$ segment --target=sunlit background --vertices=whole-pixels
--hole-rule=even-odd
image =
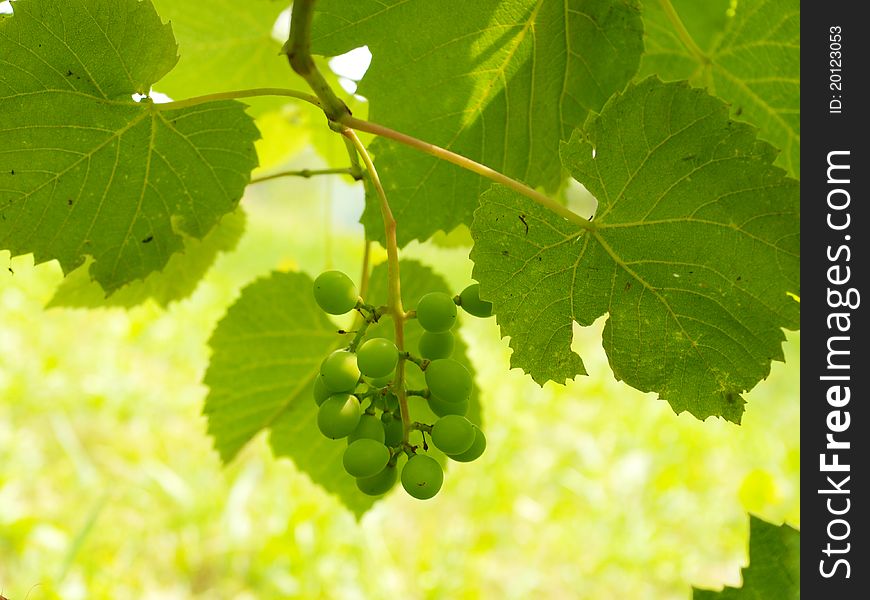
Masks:
[[[151,302],[131,310],[43,309],[63,277],[56,262],[35,266],[31,257],[0,257],[0,595],[18,599],[383,599],[689,599],[692,585],[714,588],[740,584],[740,567],[747,562],[748,511],[772,522],[799,526],[799,336],[791,333],[785,348],[787,364],[775,363],[770,377],[749,394],[743,426],[674,414],[668,405],[614,380],[600,345],[600,325],[575,332],[575,349],[582,355],[590,375],[564,386],[549,384],[542,389],[519,371],[509,371],[509,350],[492,320],[463,319],[460,332],[470,346],[483,406],[488,447],[480,461],[450,467],[441,493],[430,501],[415,501],[399,490],[383,499],[360,522],[286,460],[275,460],[261,435],[231,464],[223,467],[212,447],[201,412],[207,389],[200,383],[208,361],[207,341],[212,329],[244,285],[274,269],[299,269],[315,275],[324,268],[340,268],[357,277],[362,256],[361,188],[338,178],[284,179],[251,186],[242,203],[249,221],[237,251],[220,257],[194,295],[163,310]],[[308,138],[291,110],[281,120],[282,136],[297,133],[288,164],[288,146],[268,137],[259,146],[262,164],[274,168],[318,168],[327,142]],[[403,254],[426,262],[459,290],[469,282],[471,265],[461,231],[434,244],[412,245]],[[370,58],[360,50],[331,64],[349,92]]]
[[[542,390],[520,371],[509,371],[509,351],[491,320],[464,319],[461,329],[478,373],[489,446],[482,460],[450,468],[440,495],[422,503],[399,491],[380,502],[360,522],[285,460],[273,460],[262,435],[225,469],[211,447],[200,412],[207,391],[200,382],[208,360],[207,340],[213,327],[244,284],[275,268],[300,268],[313,274],[328,266],[357,273],[362,244],[355,220],[362,208],[358,190],[335,179],[284,181],[252,187],[242,203],[249,214],[248,228],[235,253],[221,257],[194,295],[164,311],[150,303],[130,311],[42,309],[62,277],[58,266],[0,254],[0,540],[0,591],[10,598],[120,599],[125,598],[591,598],[689,598],[691,585],[739,584],[739,565],[746,560],[747,510],[772,521],[799,525],[799,340],[794,334],[786,346],[788,365],[775,363],[770,378],[750,393],[743,427],[711,419],[704,423],[613,380],[595,331],[578,332],[577,345],[591,374],[564,387],[548,383]],[[466,248],[447,249],[427,245],[408,249],[461,289],[471,273]],[[315,164],[316,156],[306,150],[296,161],[299,167]]]

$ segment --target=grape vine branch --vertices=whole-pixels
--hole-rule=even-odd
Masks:
[[[356,130],[391,139],[409,147],[443,160],[513,189],[547,209],[584,229],[595,230],[595,226],[586,219],[554,201],[550,198],[525,184],[483,164],[439,146],[379,124],[347,115],[334,122],[331,126],[340,131],[344,129]],[[322,104],[312,95],[296,90],[280,88],[257,88],[244,90],[229,91],[205,95],[183,100],[154,105],[156,110],[168,110],[188,107],[224,99],[241,99],[262,96],[283,96],[302,100],[325,110]],[[284,176],[309,176],[312,171],[295,171],[270,176],[269,180]],[[347,171],[354,179],[359,179],[352,167],[347,170],[341,169],[336,173],[322,172],[319,174],[343,174]]]
[[[375,167],[368,152],[354,131],[350,129],[344,129],[341,134],[351,141],[363,160],[370,180],[377,193],[383,218],[387,243],[388,267],[388,311],[394,322],[395,342],[399,355],[394,382],[394,389],[398,397],[403,426],[403,443],[407,443],[410,429],[410,415],[404,385],[404,359],[401,355],[404,351],[404,324],[406,315],[402,306],[398,249],[396,238],[396,229],[397,225]]]

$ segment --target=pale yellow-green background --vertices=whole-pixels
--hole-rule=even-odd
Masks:
[[[194,295],[164,311],[149,303],[134,310],[42,310],[62,276],[54,263],[33,267],[31,258],[0,255],[0,592],[12,599],[260,599],[283,598],[388,599],[688,599],[693,586],[739,585],[739,564],[746,561],[747,510],[769,520],[799,525],[799,337],[791,333],[785,348],[788,364],[775,363],[770,378],[750,393],[743,426],[674,414],[667,404],[613,380],[595,328],[577,332],[576,343],[590,373],[565,387],[549,384],[542,389],[519,371],[508,371],[509,351],[492,320],[463,319],[461,334],[469,343],[485,412],[488,451],[478,462],[450,467],[441,494],[427,502],[415,501],[398,489],[358,522],[287,460],[273,460],[261,435],[226,469],[213,451],[200,413],[207,390],[200,382],[208,361],[207,339],[214,325],[245,284],[274,268],[300,268],[314,275],[325,266],[343,268],[356,277],[362,244],[354,222],[362,207],[358,189],[322,178],[253,186],[243,202],[250,216],[248,230],[236,253],[222,257]],[[471,274],[466,248],[444,249],[428,245],[410,247],[405,254],[427,262],[460,290]],[[315,156],[303,152],[296,166],[314,166]]]

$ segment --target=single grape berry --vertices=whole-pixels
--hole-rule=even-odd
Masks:
[[[313,287],[316,302],[325,313],[336,315],[345,314],[354,308],[359,298],[356,288],[351,279],[341,271],[332,270],[323,272],[315,279]]]
[[[361,416],[359,422],[354,430],[348,435],[347,439],[348,445],[359,439],[371,439],[383,443],[385,439],[385,433],[383,425],[379,419],[373,415],[366,414]]]
[[[445,332],[452,328],[456,321],[456,306],[453,300],[448,294],[441,292],[432,292],[423,296],[418,303],[416,311],[418,322],[424,330],[435,333]]]
[[[388,466],[380,472],[370,477],[361,478],[357,478],[356,483],[358,488],[364,493],[371,496],[378,496],[383,494],[390,490],[395,484],[398,478],[398,469],[394,466]]]
[[[385,403],[385,409],[388,411],[394,411],[398,410],[399,406],[399,401],[397,395],[393,393],[389,393],[384,397]]]
[[[347,446],[343,455],[343,466],[348,473],[355,477],[369,477],[375,475],[385,468],[390,458],[390,452],[384,444],[372,439],[363,438],[355,441]]]
[[[385,433],[385,438],[384,442],[387,447],[396,447],[402,442],[403,436],[403,425],[401,420],[393,417],[388,413],[384,413],[384,417],[382,421]]]
[[[470,448],[475,438],[475,433],[472,423],[462,416],[454,415],[448,415],[439,419],[434,425],[431,432],[431,438],[434,445],[447,455],[461,454]]]
[[[313,396],[318,408],[333,393],[326,388],[321,377],[315,377],[313,388]]]
[[[486,318],[492,316],[492,303],[480,299],[479,293],[480,283],[475,283],[466,287],[460,294],[460,304],[461,308],[471,315],[482,318]]]
[[[360,377],[360,373],[355,354],[345,350],[336,350],[326,357],[321,365],[320,376],[325,387],[332,392],[349,392],[355,389]]]
[[[419,499],[429,499],[436,495],[443,483],[443,470],[437,461],[426,455],[414,454],[403,467],[401,474],[402,487],[413,497]]]
[[[475,436],[470,448],[464,452],[457,454],[452,454],[448,455],[450,459],[460,462],[470,462],[475,460],[482,455],[486,447],[486,438],[482,431],[476,425],[472,425]]]
[[[373,388],[380,389],[385,387],[393,381],[395,374],[392,372],[382,377],[373,378],[371,377],[364,377],[364,381],[369,384]]]
[[[435,415],[442,417],[449,415],[455,415],[464,416],[468,411],[469,404],[467,400],[460,402],[452,402],[444,401],[431,395],[427,400],[429,407]]]
[[[325,436],[332,439],[342,438],[354,431],[360,421],[360,404],[356,397],[349,394],[333,394],[319,407],[317,418],[318,427]]]
[[[394,370],[398,361],[398,350],[393,342],[385,338],[373,338],[363,343],[357,350],[357,362],[360,372],[368,377],[377,378],[386,376]]]
[[[472,378],[468,370],[458,361],[451,359],[437,359],[428,364],[425,371],[425,378],[431,395],[441,400],[449,402],[461,402],[469,399],[472,387]]]
[[[448,358],[452,355],[454,346],[454,337],[452,332],[448,331],[437,333],[424,331],[419,340],[418,345],[418,349],[421,356],[426,359],[432,360]]]

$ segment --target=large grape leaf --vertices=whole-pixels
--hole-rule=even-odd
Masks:
[[[372,64],[361,83],[358,92],[369,99],[371,119],[469,157],[534,186],[556,187],[561,177],[557,146],[592,111],[597,111],[614,91],[620,90],[635,73],[642,48],[641,18],[634,0],[444,0],[367,0],[350,3],[339,0],[320,0],[314,26],[313,43],[315,51],[332,56],[366,44],[374,54]],[[480,177],[438,160],[380,138],[372,146],[396,218],[400,222],[399,241],[403,245],[414,239],[425,239],[438,230],[450,231],[459,223],[469,223],[479,194],[489,185]],[[368,204],[362,219],[370,238],[383,238],[377,205]]]
[[[14,3],[15,15],[0,22],[0,168],[0,248],[11,250],[13,255],[33,252],[37,262],[57,258],[66,274],[92,256],[91,275],[107,292],[164,267],[172,254],[182,249],[184,235],[201,239],[227,213],[235,209],[257,159],[253,144],[258,135],[242,104],[228,100],[183,108],[133,101],[132,93],[145,93],[176,62],[176,48],[170,27],[162,23],[148,0],[81,0],[59,3],[46,0],[22,0]]]
[[[210,390],[203,410],[208,420],[208,430],[224,463],[232,460],[246,443],[261,431],[271,430],[270,443],[275,455],[288,457],[315,482],[337,497],[359,517],[373,504],[373,499],[359,492],[352,478],[342,469],[341,460],[345,442],[326,439],[316,426],[317,409],[312,396],[312,385],[323,357],[350,341],[347,336],[337,335],[337,326],[320,311],[313,299],[311,279],[300,273],[275,273],[248,286],[218,325],[210,341],[212,356],[204,381]],[[426,268],[410,262],[402,262],[403,286],[409,302],[422,290],[448,290],[443,281]],[[372,272],[370,298],[383,298],[385,285],[384,265]],[[409,327],[408,345],[416,345],[416,333]],[[471,368],[460,345],[456,357]],[[475,405],[473,418],[479,421],[479,409]],[[372,334],[386,333],[376,327]]]
[[[512,191],[498,187],[483,195],[472,227],[474,276],[481,284],[481,295],[493,302],[503,334],[511,337],[512,365],[523,369],[539,382],[568,379],[585,372],[580,358],[570,350],[573,320],[584,326],[608,314],[602,340],[615,376],[640,390],[657,392],[677,413],[687,410],[700,419],[714,414],[739,423],[744,403],[740,394],[768,375],[771,359],[782,360],[783,327],[795,329],[799,326],[799,305],[790,294],[799,295],[799,184],[772,165],[776,150],[755,138],[755,128],[729,119],[727,105],[699,89],[649,78],[613,98],[583,132],[578,130],[562,151],[563,163],[599,200],[598,216],[587,227],[565,220]]]
[[[129,308],[140,304],[151,298],[161,306],[165,307],[192,294],[202,278],[214,262],[218,254],[234,249],[244,230],[246,214],[240,208],[227,215],[202,239],[185,237],[183,251],[172,255],[163,270],[153,272],[144,279],[129,283],[108,296],[99,284],[91,279],[88,272],[91,263],[91,259],[64,278],[46,307],[88,308],[107,307],[118,307]]]
[[[231,90],[270,87],[286,87],[305,88],[305,82],[291,70],[285,57],[280,55],[281,43],[272,37],[273,28],[281,12],[289,6],[289,2],[269,0],[252,0],[242,3],[232,0],[211,0],[207,3],[196,0],[152,0],[160,16],[169,21],[179,45],[180,57],[178,65],[160,81],[156,89],[178,99]],[[286,98],[273,97],[250,99],[254,114],[286,103]]]
[[[743,585],[739,588],[727,587],[720,592],[707,590],[693,589],[693,600],[768,600],[774,598],[778,600],[796,600],[800,598],[800,532],[786,525],[777,526],[750,515],[749,566],[743,569]]]
[[[693,52],[681,38],[663,10],[660,0],[644,0],[643,11],[646,50],[638,74],[639,78],[654,73],[665,79],[688,79],[731,104],[733,118],[750,122],[760,128],[759,137],[768,141],[783,151],[776,163],[797,179],[800,175],[800,0],[741,0],[730,7],[728,2],[675,1],[674,6],[687,31],[703,55]]]
[[[285,28],[289,28],[289,15],[282,17],[282,13],[291,3],[286,0],[252,0],[242,3],[232,0],[215,0],[208,2],[197,0],[153,0],[160,15],[170,21],[179,46],[180,57],[178,65],[155,86],[157,90],[179,99],[225,91],[258,88],[284,88],[307,89],[307,83],[292,70],[285,55],[281,54],[282,42],[275,38],[277,19],[286,19]],[[347,153],[341,138],[329,129],[322,110],[306,103],[279,96],[261,96],[246,100],[249,114],[254,115],[264,137],[258,145],[261,166],[267,168],[284,162],[297,153],[301,146],[311,141],[318,152],[332,166],[347,167]],[[337,78],[330,70],[325,60],[317,58],[317,64],[331,86],[354,111],[356,116],[364,116],[365,110],[359,101],[343,93]]]

